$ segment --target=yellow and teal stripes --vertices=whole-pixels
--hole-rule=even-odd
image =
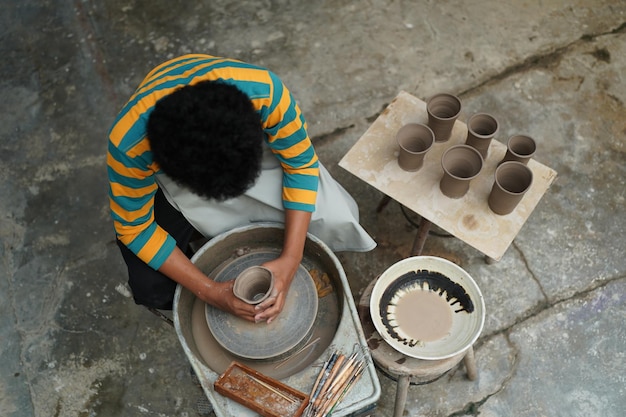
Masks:
[[[306,122],[291,94],[276,75],[261,67],[230,59],[197,54],[180,57],[159,65],[149,73],[117,116],[109,132],[108,163],[110,211],[118,238],[143,260],[155,269],[159,268],[174,248],[176,242],[154,222],[153,202],[157,187],[155,175],[160,170],[153,160],[146,134],[147,121],[154,106],[159,99],[186,85],[192,85],[201,81],[218,80],[234,85],[250,97],[254,107],[260,116],[268,144],[283,167],[283,205],[287,209],[314,211],[318,185],[319,163],[306,129]]]

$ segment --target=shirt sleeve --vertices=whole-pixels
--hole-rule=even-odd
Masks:
[[[319,163],[318,158],[307,132],[306,122],[299,107],[289,91],[275,74],[269,72],[272,83],[272,92],[270,104],[263,121],[268,143],[270,147],[279,160],[284,171],[283,180],[283,204],[286,209],[290,209],[314,212],[319,180]]]
[[[154,217],[154,197],[158,188],[155,178],[154,169],[145,137],[130,149],[121,149],[115,144],[118,140],[113,136],[109,141],[107,156],[107,165],[109,184],[109,197],[110,213],[112,217],[117,238],[143,261],[155,270],[159,269],[175,248],[176,244],[175,239],[157,224]]]

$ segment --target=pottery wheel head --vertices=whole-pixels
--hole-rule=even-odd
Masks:
[[[262,360],[272,360],[282,356],[287,356],[307,342],[318,311],[318,299],[315,285],[308,271],[300,265],[293,280],[282,313],[271,323],[252,323],[208,305],[206,306],[205,313],[208,327],[218,343],[225,349],[234,355],[245,359]],[[279,254],[272,251],[250,253],[226,263],[211,274],[217,282],[222,282],[231,280],[238,276],[241,271],[251,266],[260,265],[265,262],[276,258]]]

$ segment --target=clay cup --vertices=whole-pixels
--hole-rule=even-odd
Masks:
[[[467,122],[468,132],[465,144],[473,147],[479,151],[484,160],[487,158],[491,141],[497,132],[499,127],[497,119],[492,115],[484,113],[478,113],[471,116]]]
[[[434,133],[436,142],[444,142],[449,139],[455,122],[460,114],[462,106],[459,98],[451,94],[445,93],[440,93],[431,97],[427,103],[428,125]]]
[[[235,296],[248,304],[258,304],[260,303],[269,297],[273,288],[274,278],[272,273],[269,269],[262,266],[252,266],[242,271],[235,280],[233,290]]]
[[[507,142],[507,151],[501,163],[508,161],[517,161],[527,165],[529,159],[533,157],[536,151],[536,142],[532,137],[525,135],[512,135]]]
[[[488,198],[488,205],[493,212],[500,215],[505,215],[511,213],[521,200],[532,184],[533,176],[532,172],[527,166],[520,162],[516,161],[508,161],[503,163],[496,168],[494,184]]]
[[[411,172],[419,170],[422,166],[425,155],[433,146],[435,139],[433,132],[428,126],[418,123],[409,123],[400,128],[396,136],[396,139],[400,149],[398,157],[398,164],[403,170]]]
[[[465,195],[469,188],[471,180],[479,174],[483,165],[483,159],[479,152],[473,147],[466,145],[455,145],[446,150],[442,157],[442,165],[444,173],[440,181],[440,188],[443,194],[450,198],[458,199]]]

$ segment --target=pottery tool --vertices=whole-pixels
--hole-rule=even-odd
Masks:
[[[365,363],[361,362],[352,375],[349,380],[341,394],[335,402],[331,406],[329,412],[325,415],[330,416],[338,403],[340,403],[347,394],[355,384],[358,380],[362,374],[364,369],[364,364]]]
[[[285,399],[289,401],[294,403],[299,401],[282,393],[268,384],[253,376],[248,374],[246,374],[247,377],[266,388],[272,392]]]
[[[283,360],[277,365],[276,365],[274,369],[277,369],[281,367],[286,363],[305,350],[317,344],[321,338],[319,337],[318,337],[294,353],[289,357]]]
[[[319,408],[323,400],[324,400],[322,394],[326,394],[329,387],[335,377],[339,371],[345,359],[345,355],[339,354],[333,366],[328,375],[323,382],[320,393],[314,403],[314,408]]]
[[[309,404],[305,410],[304,417],[319,417],[328,416],[336,406],[345,396],[349,390],[354,384],[364,369],[364,364],[363,360],[358,359],[358,352],[355,352],[348,357],[340,353],[335,352],[326,363],[315,382],[310,399]]]
[[[312,417],[314,410],[314,401],[316,401],[320,394],[322,386],[325,382],[329,375],[339,355],[339,354],[336,350],[328,359],[325,363],[317,378],[311,391],[309,403],[305,411],[305,417]]]
[[[335,403],[345,388],[345,386],[350,377],[356,372],[357,366],[354,362],[354,357],[351,357],[341,369],[327,389],[324,400],[319,407],[321,416],[325,415]]]
[[[338,352],[334,352],[325,362],[313,385],[310,396],[310,400],[305,411],[305,416],[311,416],[313,404],[313,402],[317,397],[321,388],[321,382],[324,377],[327,376],[336,359],[338,355]]]
[[[341,369],[332,382],[329,388],[330,389],[339,384],[346,378],[349,372],[353,369],[356,358],[356,353],[353,353],[348,359],[344,366]]]

